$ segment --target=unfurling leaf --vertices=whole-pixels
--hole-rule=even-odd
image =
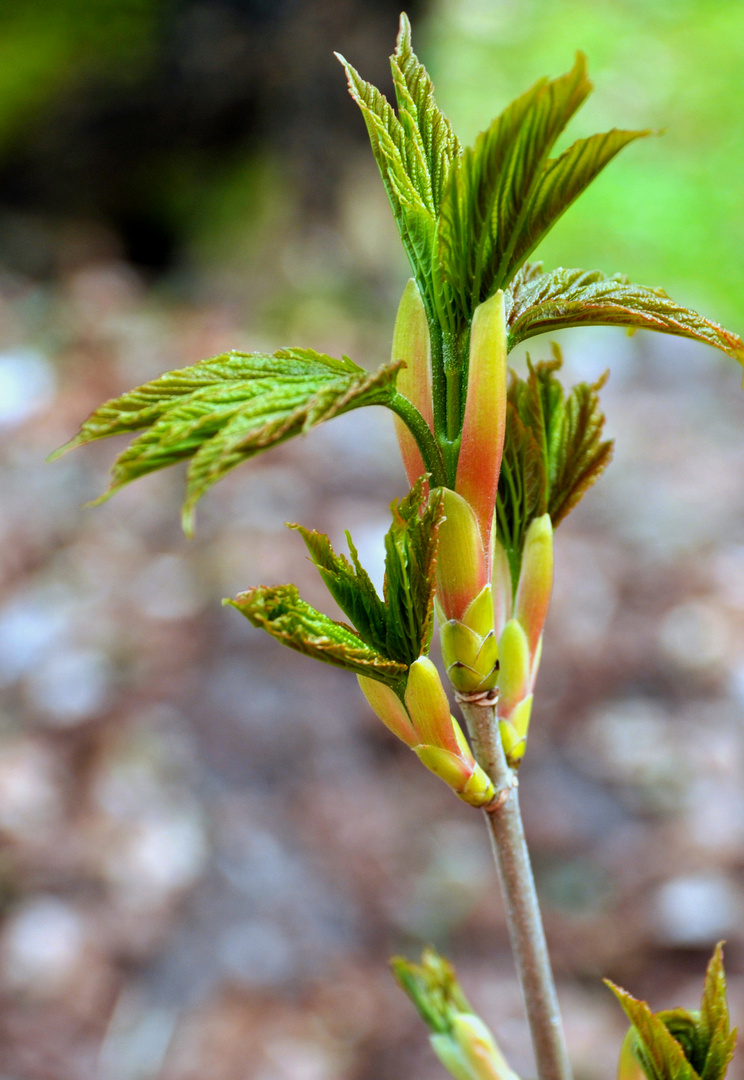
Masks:
[[[579,53],[572,71],[554,80],[543,79],[509,105],[461,156],[452,169],[442,204],[439,231],[439,250],[443,279],[449,284],[466,323],[476,306],[500,288],[505,288],[521,265],[556,221],[625,145],[647,132],[623,132],[615,130],[578,141],[556,159],[547,158],[560,133],[591,91],[592,85],[587,77],[585,57]]]
[[[409,997],[429,1029],[432,1047],[442,1063],[456,1080],[519,1080],[506,1061],[489,1029],[472,1010],[459,985],[453,967],[431,947],[423,951],[420,965],[412,963],[399,956],[390,960],[393,973],[400,986]]]
[[[385,606],[367,572],[360,564],[357,551],[348,532],[346,536],[351,556],[351,562],[342,554],[336,554],[329,539],[325,534],[296,525],[292,525],[304,539],[313,562],[318,569],[330,594],[364,640],[373,648],[385,654],[387,623]]]
[[[428,650],[433,628],[433,606],[438,529],[443,515],[441,490],[434,492],[427,504],[424,492],[424,478],[421,478],[405,498],[392,504],[393,523],[385,538],[386,558],[384,600],[379,597],[367,573],[360,564],[351,537],[347,536],[352,562],[334,552],[327,536],[295,525],[305,541],[311,556],[331,594],[365,641],[385,655],[407,666]]]
[[[143,431],[115,460],[109,489],[101,499],[107,498],[125,484],[146,474],[191,457],[184,508],[184,527],[190,531],[195,503],[206,491],[236,465],[262,451],[344,412],[366,405],[389,404],[395,391],[395,381],[400,364],[388,363],[370,374],[347,358],[339,360],[310,350],[286,349],[273,354],[231,352],[164,375],[100,406],[83,424],[78,435],[56,453],[116,434]]]
[[[676,1009],[653,1013],[645,1002],[638,1000],[609,981],[605,981],[620,1003],[632,1025],[625,1042],[621,1057],[621,1070],[628,1072],[628,1062],[635,1059],[649,1080],[723,1080],[732,1057],[736,1041],[736,1030],[730,1030],[721,944],[719,943],[708,966],[700,1011]]]
[[[597,479],[612,458],[612,441],[602,441],[604,416],[599,407],[599,391],[605,383],[606,375],[594,384],[579,383],[566,395],[556,375],[562,364],[560,350],[553,345],[553,360],[534,365],[528,360],[528,375],[525,380],[513,374],[508,393],[506,435],[497,503],[497,523],[498,537],[509,559],[514,590],[517,586],[525,532],[534,519],[548,512],[554,527],[562,521]]]
[[[607,276],[601,272],[559,268],[543,274],[540,266],[528,264],[515,279],[506,295],[507,326],[510,350],[521,341],[545,332],[576,326],[594,326],[603,325],[652,330],[696,340],[717,348],[744,364],[744,342],[736,335],[671,300],[663,290],[632,284],[622,275]]]
[[[310,657],[380,681],[395,687],[406,673],[406,666],[388,658],[364,642],[354,630],[325,616],[300,598],[295,585],[273,587],[256,587],[239,594],[235,599],[223,601],[245,616],[255,626],[265,630],[281,643]]]
[[[444,514],[442,489],[434,490],[422,512],[424,482],[420,479],[407,496],[391,505],[393,523],[385,538],[386,553],[384,595],[389,617],[387,643],[388,653],[396,658],[410,657],[407,661],[411,665],[420,655],[428,653],[432,637],[434,616],[435,573],[439,530]]]
[[[391,62],[398,109],[398,115],[377,88],[366,82],[344,58],[337,54],[346,71],[351,95],[362,111],[372,147],[393,212],[396,223],[429,316],[434,317],[440,285],[434,267],[436,243],[436,224],[441,197],[451,163],[460,151],[459,144],[448,121],[436,104],[431,79],[411,49],[410,25],[405,15],[401,15],[399,34]]]

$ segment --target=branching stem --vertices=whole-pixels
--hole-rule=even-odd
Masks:
[[[459,700],[468,726],[477,760],[494,782],[497,792],[508,791],[508,797],[497,801],[498,808],[485,814],[505,904],[510,938],[524,998],[540,1080],[571,1080],[571,1072],[564,1040],[556,992],[521,816],[515,774],[507,764],[501,742],[495,705]]]

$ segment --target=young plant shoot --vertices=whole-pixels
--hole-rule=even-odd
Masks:
[[[563,388],[558,347],[545,361],[529,362],[526,378],[507,371],[507,355],[521,341],[567,327],[603,325],[652,330],[697,340],[744,361],[742,339],[671,300],[664,292],[595,270],[551,269],[527,260],[562,215],[618,153],[650,132],[613,130],[578,139],[556,157],[552,147],[592,89],[581,53],[567,75],[540,80],[502,111],[471,147],[463,147],[436,102],[430,78],[412,50],[409,20],[402,14],[392,63],[394,106],[342,57],[350,92],[363,118],[411,270],[394,323],[392,357],[373,372],[351,360],[292,346],[270,355],[235,351],[168,373],[99,407],[62,451],[126,431],[136,436],[114,463],[111,482],[101,501],[137,477],[188,460],[183,529],[192,532],[196,502],[228,471],[251,457],[350,410],[381,404],[392,412],[410,491],[393,504],[385,546],[385,586],[380,597],[348,536],[349,556],[335,552],[327,536],[293,524],[347,623],[335,621],[302,600],[295,585],[252,587],[226,603],[285,646],[353,673],[376,716],[466,805],[482,808],[490,831],[541,1080],[569,1080],[570,1069],[519,810],[516,774],[525,754],[553,576],[553,532],[605,469],[612,455],[598,396],[605,380]],[[633,1026],[621,1056],[621,1080],[644,1074],[651,1080],[720,1080],[732,1053],[720,949],[711,964],[700,1014],[658,1013],[616,989]],[[456,1080],[512,1080],[514,1075],[482,1021],[471,1012],[447,963],[429,950],[420,966],[394,961],[395,973],[430,1027],[435,1052]],[[436,613],[441,640],[445,682],[429,657]],[[465,730],[452,714],[446,682],[463,715]]]

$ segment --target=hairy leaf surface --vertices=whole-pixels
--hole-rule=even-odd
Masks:
[[[328,537],[322,533],[307,529],[300,525],[292,525],[300,534],[305,542],[313,562],[318,569],[328,590],[338,605],[351,622],[365,642],[382,653],[386,653],[387,625],[388,620],[385,606],[367,572],[360,564],[357,551],[347,530],[346,537],[351,557],[351,562],[343,555],[335,552]]]
[[[723,1080],[733,1055],[737,1032],[730,1030],[722,947],[719,942],[708,965],[700,1010],[693,1012],[681,1008],[652,1013],[647,1004],[636,999],[609,981],[604,980],[618,999],[633,1027],[631,1042],[632,1051],[650,1080]]]
[[[498,536],[508,555],[515,587],[518,579],[524,536],[532,520],[548,512],[554,527],[559,524],[598,478],[611,459],[613,443],[602,440],[604,417],[599,405],[599,392],[606,379],[606,375],[595,384],[578,383],[567,395],[556,375],[562,364],[560,352],[554,345],[552,360],[533,365],[528,358],[528,375],[525,380],[513,373],[508,391],[506,433],[496,510]]]
[[[698,1080],[698,1074],[687,1059],[682,1046],[669,1031],[660,1016],[652,1013],[647,1003],[634,998],[624,990],[605,979],[608,986],[612,990],[635,1029],[637,1036],[634,1052],[646,1075],[649,1080]]]
[[[469,319],[475,307],[503,285],[509,260],[548,154],[558,136],[590,91],[591,85],[586,76],[585,57],[578,53],[575,66],[568,74],[554,80],[542,79],[505,109],[465,152],[453,168],[442,204],[439,232],[439,252],[444,278],[452,287],[465,319]]]
[[[446,310],[436,259],[436,228],[441,198],[452,161],[460,152],[459,144],[449,122],[436,104],[432,83],[425,69],[411,49],[410,23],[402,14],[395,52],[390,58],[399,113],[397,115],[383,94],[359,74],[341,55],[337,55],[346,72],[351,95],[362,111],[374,155],[377,162],[399,232],[430,319]]]
[[[378,680],[395,687],[406,673],[406,666],[386,657],[363,641],[353,629],[324,615],[300,598],[295,585],[273,587],[256,587],[239,594],[235,599],[223,601],[245,616],[255,626],[264,630],[281,643],[305,655]]]
[[[443,515],[441,491],[434,493],[426,504],[423,477],[405,498],[392,504],[393,523],[385,538],[386,561],[385,566],[384,600],[380,598],[367,573],[361,565],[351,538],[347,532],[351,561],[335,553],[327,536],[295,525],[305,541],[311,556],[332,596],[353,624],[365,642],[386,656],[408,666],[428,651],[433,628],[433,605],[435,585],[435,565],[439,524]]]
[[[388,363],[371,374],[346,358],[338,360],[310,350],[286,349],[271,355],[233,352],[169,373],[102,405],[85,421],[79,434],[57,453],[112,435],[145,429],[115,460],[106,498],[133,479],[191,457],[187,480],[187,494],[184,506],[184,527],[190,530],[194,507],[199,498],[230,469],[260,452],[337,415],[365,405],[390,403],[400,363]]]
[[[524,340],[542,333],[575,326],[605,325],[658,331],[699,341],[717,348],[744,363],[744,343],[741,338],[695,312],[673,302],[663,290],[632,284],[622,275],[607,276],[601,272],[559,268],[544,274],[539,266],[526,266],[515,279],[505,296],[509,349]]]
[[[421,508],[425,502],[423,477],[405,498],[392,504],[393,523],[385,538],[386,562],[384,593],[389,615],[387,642],[387,654],[411,664],[420,656],[428,653],[433,630],[436,557],[439,527],[443,517],[443,494],[441,490],[433,492],[422,513]]]
[[[737,1038],[737,1029],[730,1030],[729,1013],[726,994],[726,981],[723,963],[722,945],[718,943],[707,968],[698,1024],[699,1040],[705,1051],[698,1070],[701,1080],[722,1080],[733,1056]]]

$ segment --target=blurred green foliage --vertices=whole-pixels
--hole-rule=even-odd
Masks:
[[[567,143],[584,134],[613,127],[663,129],[663,137],[648,139],[626,150],[567,214],[536,254],[549,266],[564,265],[625,272],[638,283],[664,287],[677,299],[735,327],[744,323],[744,96],[741,91],[744,66],[744,7],[739,0],[657,0],[651,4],[640,0],[519,0],[438,0],[418,34],[414,25],[414,45],[431,70],[441,103],[464,142],[469,142],[506,103],[544,74],[556,75],[570,68],[576,49],[586,52],[596,91],[570,128]]]
[[[156,15],[163,5],[159,0],[24,0],[12,4],[7,1],[0,5],[0,155],[23,133],[25,128],[58,93],[84,78],[100,73],[109,78],[128,78],[139,74],[154,42],[153,29]]]

